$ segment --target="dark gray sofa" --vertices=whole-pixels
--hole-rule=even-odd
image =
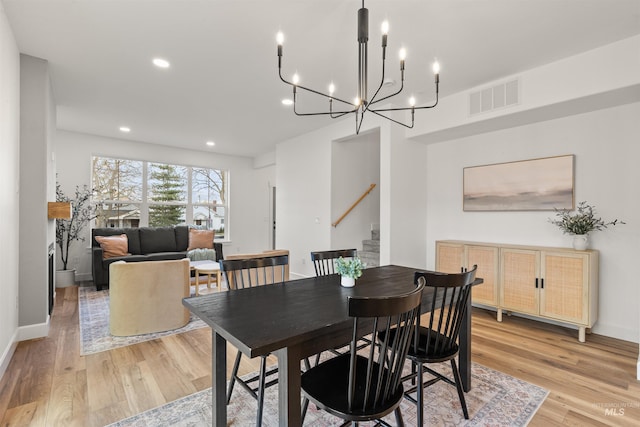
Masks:
[[[94,284],[98,290],[109,286],[109,265],[114,262],[122,260],[128,262],[181,259],[186,257],[189,240],[189,228],[185,226],[177,226],[173,227],[160,227],[154,228],[150,227],[130,228],[92,228],[92,271]],[[103,259],[103,251],[94,236],[110,236],[126,234],[128,241],[128,256]],[[216,261],[223,259],[222,244],[215,242],[214,247],[216,254]]]

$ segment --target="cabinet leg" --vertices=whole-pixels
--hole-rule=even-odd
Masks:
[[[498,322],[502,322],[503,318],[502,320],[502,313],[503,315],[502,309],[499,308],[497,311],[497,320]]]
[[[584,343],[586,340],[586,328],[584,327],[579,327],[579,342],[580,342]]]

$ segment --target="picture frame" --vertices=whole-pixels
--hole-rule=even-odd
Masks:
[[[551,211],[557,209],[574,209],[574,173],[575,155],[570,155],[557,156],[469,167],[463,168],[463,211]]]

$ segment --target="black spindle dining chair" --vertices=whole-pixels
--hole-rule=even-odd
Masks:
[[[455,359],[459,351],[458,338],[464,315],[469,304],[471,288],[475,280],[477,265],[465,273],[447,274],[428,272],[416,272],[415,277],[416,283],[424,279],[425,287],[433,291],[434,297],[430,306],[426,311],[430,314],[426,325],[422,326],[419,318],[412,343],[407,357],[412,363],[412,373],[404,377],[402,381],[411,380],[414,385],[409,389],[405,391],[405,397],[417,406],[417,426],[423,426],[424,413],[424,388],[429,387],[439,381],[443,381],[456,387],[465,419],[470,419],[461,382],[460,374]],[[428,364],[448,362],[452,365],[453,380],[427,367]],[[424,372],[431,374],[434,377],[424,382]],[[416,392],[416,399],[411,395]]]
[[[327,276],[327,275],[336,274],[335,267],[335,261],[339,258],[353,258],[357,257],[357,249],[337,249],[339,250],[315,251],[311,251],[311,259],[314,265],[316,277]],[[320,362],[321,353],[317,353],[315,360],[315,366]],[[335,355],[342,354],[336,349],[331,349],[328,351]],[[370,344],[370,340],[366,338],[362,338],[362,342],[365,344]],[[308,369],[310,367],[310,363],[308,359],[305,359],[305,365]]]
[[[231,292],[238,289],[286,282],[286,271],[285,267],[289,262],[288,255],[245,259],[223,260],[219,261],[220,267],[224,274]],[[261,426],[264,403],[264,392],[267,387],[277,384],[277,378],[267,381],[267,378],[277,374],[277,367],[267,370],[266,365],[268,355],[261,356],[260,373],[244,380],[238,376],[238,372],[242,354],[238,349],[227,392],[227,404],[229,404],[236,381],[252,395],[258,401],[258,406],[256,426]],[[250,385],[257,382],[257,386]],[[247,312],[247,316],[252,315]]]
[[[398,425],[404,425],[399,407],[404,392],[401,379],[403,367],[420,310],[423,285],[419,284],[413,291],[402,295],[375,297],[365,297],[349,296],[348,301],[349,316],[353,318],[353,329],[349,352],[327,360],[303,373],[301,379],[301,385],[304,398],[304,407],[310,401],[320,408],[357,426],[359,421],[377,420],[394,411]],[[378,340],[379,345],[370,345],[365,349],[358,351],[358,337],[364,333],[372,333],[374,339],[383,334]],[[393,336],[389,332],[392,327],[395,332]]]
[[[344,258],[355,258],[357,255],[357,249],[341,249],[339,250],[317,251],[311,251],[311,259],[314,265],[316,277],[324,276],[337,273],[335,271],[335,260],[341,257]]]

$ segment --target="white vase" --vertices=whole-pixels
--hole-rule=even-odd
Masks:
[[[584,234],[585,235],[574,235],[573,240],[573,248],[577,250],[586,250],[588,247],[588,235]]]
[[[55,276],[55,288],[61,288],[75,285],[75,269],[71,270],[57,270]]]
[[[351,277],[345,276],[341,276],[341,286],[346,287],[351,287],[355,286],[355,279]]]

